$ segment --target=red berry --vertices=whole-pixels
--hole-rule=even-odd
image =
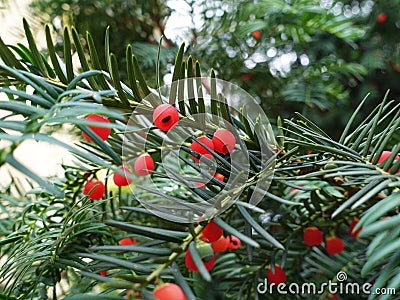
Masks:
[[[119,245],[136,245],[137,243],[136,238],[135,238],[132,240],[131,238],[127,237],[125,238],[124,238],[119,241]]]
[[[126,168],[121,166],[120,171],[125,174],[126,174],[126,176],[119,173],[114,173],[113,178],[114,183],[118,186],[125,186],[129,185],[132,181],[132,178],[129,177],[133,174]]]
[[[177,110],[173,105],[167,104],[162,104],[158,106],[157,106],[153,113],[153,122],[157,128],[163,131],[167,131],[173,128],[178,123],[179,119],[179,114]]]
[[[106,275],[107,277],[108,273],[107,271],[103,271],[99,272],[100,275],[105,277]]]
[[[224,175],[223,175],[219,173],[215,173],[214,175],[214,179],[215,178],[223,182],[225,178]]]
[[[211,158],[212,156],[212,154],[206,149],[202,146],[196,141],[194,141],[191,146],[190,148],[191,150],[207,157],[207,158]],[[212,150],[214,150],[214,145],[212,141],[207,137],[206,136],[202,136],[197,139],[198,140]],[[200,161],[199,159],[193,156],[192,157],[193,159],[198,162]]]
[[[392,152],[390,151],[383,151],[381,155],[378,160],[377,164],[380,164],[385,162],[392,154]],[[400,159],[399,155],[396,155],[394,158],[393,163],[394,163],[398,160]],[[400,168],[399,170],[395,173],[400,173]],[[388,169],[388,172],[390,172],[390,169]]]
[[[250,73],[245,73],[243,74],[242,74],[240,78],[242,79],[240,80],[247,81],[248,81],[252,79],[255,75],[256,74]]]
[[[323,241],[323,235],[321,231],[316,227],[309,227],[305,229],[303,236],[304,241],[307,246],[315,246],[320,245]]]
[[[158,287],[153,291],[153,295],[156,299],[161,300],[187,300],[187,299],[183,291],[178,285],[171,283],[166,283]]]
[[[223,252],[228,249],[229,243],[230,245],[230,240],[227,238],[223,236],[221,236],[218,240],[210,244],[215,252]]]
[[[221,153],[221,154],[225,154],[229,153],[234,149],[236,142],[235,136],[228,130],[224,129],[220,129],[215,132],[213,136],[212,141],[213,142],[215,151]]]
[[[232,235],[228,238],[230,241],[230,242],[228,246],[228,249],[233,250],[237,250],[241,245],[241,241],[236,236],[232,236]]]
[[[186,252],[185,259],[185,263],[187,268],[192,271],[197,272],[198,272],[198,269],[193,260],[190,254],[190,252],[188,249]],[[205,258],[203,258],[203,262],[206,269],[209,271],[213,268],[215,261],[215,257],[213,254],[213,256]]]
[[[94,126],[89,124],[88,128],[89,128],[98,136],[104,141],[108,138],[111,132],[111,128],[99,127]],[[99,115],[95,114],[91,114],[85,118],[85,121],[101,123],[110,124],[110,121],[106,117]],[[93,142],[93,141],[86,133],[82,132],[83,137],[89,142]]]
[[[277,265],[275,265],[275,273],[273,273],[271,267],[268,268],[267,277],[269,283],[279,284],[281,283],[285,283],[286,281],[286,275],[283,269],[282,269]]]
[[[200,182],[195,182],[195,185],[200,188],[205,188],[205,184]]]
[[[254,31],[252,34],[252,36],[256,39],[260,39],[261,35],[261,32],[259,31]]]
[[[382,163],[392,155],[392,152],[390,151],[383,151],[381,155],[378,160],[377,164],[381,164]],[[397,154],[394,159],[394,161],[396,161],[400,159],[400,158]]]
[[[85,183],[83,193],[88,196],[89,199],[94,200],[98,200],[102,198],[104,196],[105,192],[105,186],[102,181],[91,180],[93,181],[88,181]],[[90,195],[88,195],[89,193],[91,191]]]
[[[354,231],[353,231],[359,220],[358,218],[353,218],[352,222],[350,224],[349,229],[349,233],[352,237],[357,238],[362,229],[362,228],[361,226],[358,230]]]
[[[152,158],[149,154],[146,153],[139,156],[136,160],[134,164],[134,169],[136,173],[140,176],[145,176],[151,174],[149,171],[154,170],[154,162]]]
[[[344,249],[344,245],[343,241],[339,238],[335,236],[331,236],[333,237],[328,237],[326,240],[326,249],[327,253],[332,255],[341,253]]]
[[[330,297],[330,299],[335,300],[340,300],[338,296],[334,295],[331,294]]]
[[[221,237],[223,233],[223,229],[220,227],[212,220],[206,225],[202,231],[202,235],[207,241],[211,243],[216,241]]]
[[[380,13],[377,18],[377,22],[379,23],[383,23],[387,21],[387,17],[388,18],[386,13]]]

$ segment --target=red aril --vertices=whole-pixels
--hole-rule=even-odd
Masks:
[[[136,245],[137,243],[136,238],[135,238],[132,240],[131,238],[127,237],[125,238],[124,238],[119,241],[119,245]]]
[[[191,146],[190,148],[191,150],[207,157],[208,158],[212,158],[212,154],[205,148],[196,141],[194,141]],[[212,141],[207,137],[206,136],[202,136],[196,139],[205,145],[212,150],[214,150],[214,145]],[[192,157],[193,159],[198,162],[201,160],[193,156]]]
[[[241,243],[240,239],[235,236],[232,235],[226,238],[231,242],[229,242],[228,249],[232,250],[236,250],[240,248],[241,244]]]
[[[187,300],[187,299],[183,291],[178,285],[171,283],[165,283],[158,287],[153,291],[153,295],[156,299],[161,300]]]
[[[225,178],[224,175],[223,175],[219,173],[215,173],[214,175],[214,179],[215,178],[223,182]]]
[[[205,188],[205,184],[201,182],[195,182],[195,185],[200,188]]]
[[[223,233],[223,229],[220,227],[212,220],[205,226],[201,233],[202,237],[204,237],[204,240],[211,243],[216,241],[221,237]]]
[[[326,239],[326,250],[328,254],[333,255],[341,253],[344,249],[344,245],[343,241],[339,238],[335,236],[331,236]]]
[[[234,149],[236,142],[235,136],[228,130],[224,129],[218,129],[214,134],[212,140],[214,147],[215,151],[222,154],[227,154],[231,152]]]
[[[392,152],[390,151],[383,151],[381,155],[378,160],[377,164],[381,164],[385,162],[392,154]],[[393,165],[398,160],[400,159],[399,155],[396,155],[393,160]],[[395,173],[400,173],[400,168],[399,170]],[[390,169],[388,169],[388,172],[390,172]]]
[[[163,131],[167,131],[173,128],[178,123],[179,119],[179,114],[177,110],[173,105],[167,104],[162,104],[158,106],[157,106],[153,113],[153,122],[155,126],[159,129]]]
[[[392,152],[390,151],[383,151],[381,155],[378,160],[377,164],[381,164],[382,163],[392,155]],[[398,161],[396,160],[400,159],[400,158],[397,154],[394,159],[394,161]]]
[[[350,224],[349,229],[349,233],[352,237],[357,238],[359,234],[362,230],[362,228],[361,226],[358,230],[354,231],[355,226],[356,226],[359,221],[359,219],[354,217]]]
[[[214,251],[217,252],[223,252],[227,250],[230,243],[229,239],[223,236],[222,236],[216,241],[211,243],[211,245]]]
[[[380,23],[385,23],[387,21],[387,17],[388,18],[386,13],[380,13],[377,18],[377,22]]]
[[[92,125],[89,125],[88,128],[89,128],[98,136],[104,141],[108,138],[111,132],[111,128],[100,127]],[[94,122],[99,123],[110,124],[110,122],[107,117],[95,114],[91,114],[85,118],[85,121]],[[83,137],[89,142],[93,142],[93,141],[86,133],[82,132]]]
[[[105,192],[105,186],[102,181],[97,180],[93,180],[91,181],[87,181],[84,186],[83,193],[86,195],[88,195],[88,198],[92,200],[98,200],[102,198],[104,196]]]
[[[151,174],[151,172],[148,172],[154,170],[154,162],[152,158],[148,153],[140,155],[135,161],[134,166],[134,168],[135,172],[140,176],[145,176]]]
[[[129,185],[132,181],[132,178],[130,178],[132,175],[128,168],[122,167],[119,169],[123,174],[118,173],[114,173],[113,178],[114,183],[118,186],[125,186]]]
[[[321,231],[316,227],[309,227],[305,229],[303,236],[304,241],[307,246],[315,246],[320,245],[323,241],[323,235]]]
[[[273,272],[271,267],[268,268],[267,276],[268,282],[269,284],[273,283],[276,284],[285,283],[287,278],[285,273],[284,270],[277,265],[275,265],[275,272]]]
[[[253,37],[258,40],[259,38],[260,40],[261,35],[261,31],[254,31],[252,34]]]
[[[185,263],[187,268],[192,271],[197,272],[198,272],[198,269],[193,260],[189,250],[187,250],[185,257]],[[213,254],[211,257],[207,257],[202,259],[205,267],[208,271],[212,270],[213,267],[215,262],[215,257]]]

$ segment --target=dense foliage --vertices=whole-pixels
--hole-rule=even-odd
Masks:
[[[398,32],[399,17],[397,11],[400,4],[398,0],[373,1],[369,0],[355,1],[328,1],[324,0],[282,1],[278,0],[248,1],[181,1],[179,6],[176,2],[130,1],[131,7],[126,7],[126,1],[113,1],[111,6],[107,1],[71,1],[45,0],[34,0],[33,5],[39,13],[46,12],[57,31],[62,33],[62,25],[74,24],[81,33],[89,29],[97,46],[104,45],[104,32],[107,25],[111,25],[112,37],[110,44],[111,51],[123,58],[124,45],[131,44],[140,61],[147,78],[154,84],[157,44],[167,24],[175,24],[177,19],[182,18],[184,29],[177,25],[171,27],[177,28],[173,39],[165,35],[161,57],[162,65],[167,66],[173,62],[173,53],[177,48],[174,43],[187,42],[188,54],[203,61],[203,67],[214,68],[219,77],[238,84],[258,98],[271,117],[288,117],[298,110],[319,125],[333,136],[338,137],[352,111],[358,106],[358,100],[371,92],[371,103],[377,105],[389,88],[395,98],[400,94],[396,84],[399,79],[399,49],[400,42]],[[365,118],[368,110],[362,110],[361,116]],[[120,78],[127,78],[123,70]],[[162,68],[162,73],[168,72],[168,68]],[[101,55],[100,60],[104,68],[104,62]],[[139,25],[131,20],[140,20]]]

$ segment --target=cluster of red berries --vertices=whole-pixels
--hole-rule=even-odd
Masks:
[[[234,149],[236,142],[234,135],[229,131],[225,129],[218,129],[210,140],[206,135],[198,138],[199,143],[194,141],[189,149],[195,152],[206,157],[211,158],[211,153],[204,147],[200,143],[204,144],[210,149],[224,155],[229,153]],[[176,126],[179,120],[179,114],[177,110],[173,105],[167,104],[161,104],[154,109],[153,116],[153,123],[158,129],[165,132],[170,130]],[[133,168],[136,174],[140,176],[146,176],[151,174],[155,167],[153,159],[148,153],[144,153],[137,158],[134,163]],[[99,200],[105,195],[105,188],[104,183],[98,180],[87,181],[84,187],[84,194],[88,196],[90,200]],[[114,183],[118,186],[128,186],[132,181],[132,173],[127,167],[121,167],[119,172],[114,173],[113,178]],[[104,141],[109,137],[112,129],[100,126],[91,125],[87,126],[99,137]],[[91,114],[85,118],[86,121],[107,124],[111,123],[107,117],[95,114]],[[214,177],[223,182],[224,176],[215,172]],[[83,137],[90,142],[94,142],[86,133],[82,132]],[[206,187],[201,183],[195,183],[200,187]],[[193,156],[194,161],[199,161],[199,159]]]
[[[194,141],[191,145],[190,149],[195,152],[209,159],[213,158],[211,152],[204,147],[200,143],[202,143],[210,149],[220,154],[225,155],[229,153],[234,149],[236,142],[235,136],[228,130],[224,129],[218,129],[210,140],[207,136],[202,136],[196,139],[200,142]],[[222,174],[218,173],[213,174],[213,177],[223,182],[225,178]],[[196,185],[200,188],[205,188],[205,183],[195,182]],[[191,157],[197,162],[201,160],[194,156]]]
[[[203,229],[199,236],[199,241],[196,247],[203,261],[205,267],[209,271],[214,267],[215,259],[215,253],[222,252],[228,250],[237,250],[241,245],[241,241],[237,237],[233,236],[229,236],[225,237],[223,234],[223,229],[217,225],[214,221],[210,221]],[[185,263],[187,268],[192,271],[197,272],[199,271],[193,260],[189,250],[187,250],[185,257]]]
[[[309,227],[304,230],[303,237],[304,243],[309,247],[321,245],[323,241],[323,234],[318,228],[313,226],[314,227]],[[325,243],[325,249],[328,254],[333,255],[341,253],[344,249],[344,245],[343,240],[336,236],[331,236],[326,238]],[[358,218],[353,218],[350,224],[349,229],[349,233],[352,237],[357,238],[362,229],[363,228],[357,229],[359,230],[353,231],[358,222]]]
[[[88,196],[89,199],[94,200],[99,200],[104,196],[105,192],[105,186],[103,182],[99,180],[92,180],[85,183],[83,193]],[[149,175],[151,170],[154,170],[154,162],[149,154],[145,153],[137,158],[134,163],[134,170],[136,174],[140,176],[144,176]],[[132,181],[132,172],[128,168],[124,167],[120,167],[120,172],[114,172],[113,179],[114,183],[118,186],[125,186],[129,185]],[[88,127],[99,137],[104,141],[107,140],[111,132],[111,128],[101,127],[102,126],[89,125]],[[91,114],[85,118],[86,121],[100,123],[109,124],[110,122],[108,118],[100,115],[95,114]],[[94,142],[86,133],[82,132],[83,137],[90,142]]]
[[[309,227],[305,229],[303,236],[304,243],[309,247],[321,245],[323,242],[323,233],[316,227]],[[333,255],[341,253],[344,249],[344,245],[343,240],[335,236],[331,236],[325,239],[325,249],[328,254]],[[286,282],[286,274],[284,270],[280,266],[276,265],[275,268],[275,272],[273,272],[271,266],[268,268],[267,277],[269,283],[279,284]],[[350,224],[349,229],[349,233],[352,237],[357,238],[358,234],[361,232],[362,228],[355,231],[353,231],[359,220],[357,218],[353,218],[352,222]]]

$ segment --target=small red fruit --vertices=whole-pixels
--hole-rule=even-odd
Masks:
[[[201,182],[195,182],[195,185],[200,188],[205,188],[205,184]]]
[[[103,271],[99,272],[100,275],[104,277],[105,277],[109,274],[108,273],[107,271]]]
[[[131,179],[132,173],[126,168],[121,166],[120,171],[125,174],[123,175],[119,173],[114,173],[113,178],[114,183],[118,186],[125,186],[129,185],[132,181],[132,177]]]
[[[248,81],[252,79],[255,75],[254,73],[246,73],[242,74],[240,78],[242,79],[240,80],[247,81]]]
[[[139,156],[136,160],[134,164],[134,169],[136,173],[140,176],[145,176],[150,174],[152,173],[148,171],[154,170],[154,162],[152,158],[149,154],[146,153]]]
[[[330,297],[330,299],[335,300],[340,300],[338,296],[334,295],[331,294]]]
[[[355,227],[359,221],[359,219],[354,217],[350,224],[349,229],[349,233],[352,237],[357,238],[362,229],[362,228],[361,226],[358,230],[354,231],[353,231]]]
[[[388,18],[386,13],[380,13],[377,18],[377,22],[380,23],[385,23],[387,21],[387,17]]]
[[[136,245],[137,243],[136,238],[135,238],[132,240],[131,238],[127,237],[125,238],[124,238],[119,241],[119,245]]]
[[[167,104],[162,104],[158,106],[157,106],[153,113],[153,122],[157,128],[163,131],[167,131],[175,127],[179,120],[179,114],[177,110],[173,105]]]
[[[378,160],[377,164],[380,164],[385,162],[392,154],[392,152],[390,151],[383,151],[381,155]],[[399,155],[397,155],[394,157],[393,164],[398,160],[400,159]],[[400,168],[399,170],[395,173],[400,173]],[[387,171],[390,172],[390,169]]]
[[[283,269],[282,269],[277,265],[275,265],[275,273],[273,273],[271,267],[268,268],[267,277],[269,283],[279,284],[281,283],[285,283],[286,281],[286,275]]]
[[[230,242],[228,246],[228,249],[232,250],[236,250],[240,248],[241,245],[241,241],[235,236],[230,235],[232,236],[228,237],[228,238]]]
[[[213,136],[212,141],[213,142],[215,151],[221,153],[221,154],[225,154],[229,153],[234,149],[236,142],[235,136],[228,130],[224,129],[220,129],[215,132]]]
[[[206,241],[211,243],[216,241],[221,237],[223,233],[223,229],[220,227],[212,220],[205,226],[201,233],[203,237],[204,237]]]
[[[108,138],[111,132],[111,128],[99,127],[91,125],[87,126],[98,136],[104,141]],[[85,121],[100,123],[110,124],[110,122],[107,117],[95,114],[91,114],[85,118]],[[93,142],[93,141],[86,133],[82,132],[83,137],[89,142]]]
[[[215,173],[214,175],[214,179],[215,178],[223,182],[225,178],[224,175],[223,175],[219,173]]]
[[[153,295],[156,299],[161,300],[187,300],[187,299],[182,289],[178,285],[171,283],[165,283],[158,287],[153,291]]]
[[[185,263],[187,268],[192,271],[197,272],[198,272],[198,269],[193,260],[189,250],[186,251],[185,259]],[[205,267],[208,271],[212,270],[213,267],[215,262],[215,257],[213,254],[213,256],[205,258],[203,258],[203,262]]]
[[[261,35],[261,31],[254,31],[252,34],[253,37],[258,40],[259,38],[260,40]]]
[[[323,235],[321,231],[316,227],[309,227],[305,229],[303,236],[304,241],[307,246],[315,246],[320,245],[323,241]]]
[[[343,241],[339,238],[335,236],[331,236],[333,237],[328,237],[326,240],[326,250],[328,254],[332,255],[341,253],[344,249],[344,245]]]
[[[93,180],[91,181],[87,181],[84,186],[83,193],[88,196],[89,199],[94,200],[98,200],[102,198],[104,196],[105,192],[105,186],[103,183],[103,182],[97,180]],[[89,194],[90,191],[90,195],[87,194]]]
[[[211,159],[212,155],[207,149],[202,146],[196,141],[194,141],[191,146],[190,148],[191,150],[207,157]],[[196,139],[198,140],[212,150],[214,150],[214,145],[212,141],[207,137],[206,136],[202,136]],[[201,160],[193,156],[192,157],[193,159],[198,162]]]
[[[230,243],[230,240],[227,238],[223,236],[221,236],[218,240],[210,244],[215,252],[223,252],[227,250]]]
[[[392,154],[392,152],[390,151],[383,151],[381,155],[378,160],[377,164],[381,164],[382,163],[389,158]],[[394,159],[394,161],[396,161],[400,159],[400,158],[397,154]]]

